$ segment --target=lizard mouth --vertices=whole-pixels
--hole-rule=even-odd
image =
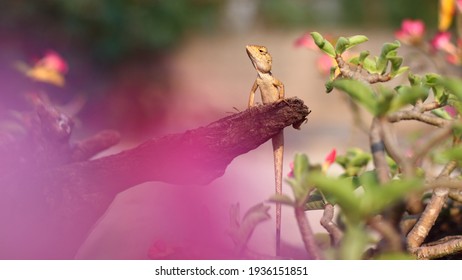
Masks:
[[[256,62],[254,58],[251,54],[251,53],[248,48],[247,46],[246,48],[246,52],[254,67],[257,68]]]

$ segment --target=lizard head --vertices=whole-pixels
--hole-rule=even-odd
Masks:
[[[272,63],[272,58],[268,51],[266,47],[257,45],[247,45],[246,47],[246,51],[254,66],[256,70],[262,73],[268,73],[271,71]]]

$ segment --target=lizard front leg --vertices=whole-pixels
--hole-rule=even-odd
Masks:
[[[278,90],[278,95],[279,93],[278,100],[279,102],[284,99],[285,95],[285,91],[284,84],[280,81],[278,79],[274,78],[274,80],[273,84]]]
[[[255,95],[256,90],[258,89],[258,84],[256,79],[251,89],[249,96],[248,107],[253,107],[254,103]]]

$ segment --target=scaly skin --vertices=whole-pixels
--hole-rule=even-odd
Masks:
[[[249,98],[248,106],[250,107],[254,106],[255,91],[260,87],[261,97],[263,104],[268,104],[282,101],[284,98],[284,84],[271,75],[272,59],[265,46],[251,45],[247,45],[246,48],[247,53],[253,64],[257,72],[257,77],[252,87]],[[281,130],[278,134],[273,137],[272,141],[274,160],[275,182],[277,194],[282,194],[282,182],[283,160],[284,141],[283,130]],[[276,207],[276,255],[280,256],[280,244],[281,222],[281,204],[277,202]]]

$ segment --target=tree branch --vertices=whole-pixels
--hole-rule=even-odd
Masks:
[[[72,163],[49,168],[27,168],[25,172],[15,172],[7,176],[0,176],[0,220],[2,224],[0,234],[1,244],[8,244],[10,251],[2,249],[4,253],[15,252],[21,258],[68,258],[72,256],[89,229],[106,209],[118,193],[138,184],[149,181],[158,181],[182,185],[195,185],[206,184],[223,175],[230,162],[236,157],[256,148],[270,139],[281,130],[290,125],[297,127],[304,121],[310,112],[307,106],[299,98],[290,98],[279,103],[254,107],[239,113],[228,116],[206,126],[180,133],[148,140],[137,147],[117,154],[93,160]],[[82,146],[94,151],[95,143],[88,142]],[[83,158],[93,151],[88,151],[76,157]],[[17,248],[25,249],[21,254]]]

